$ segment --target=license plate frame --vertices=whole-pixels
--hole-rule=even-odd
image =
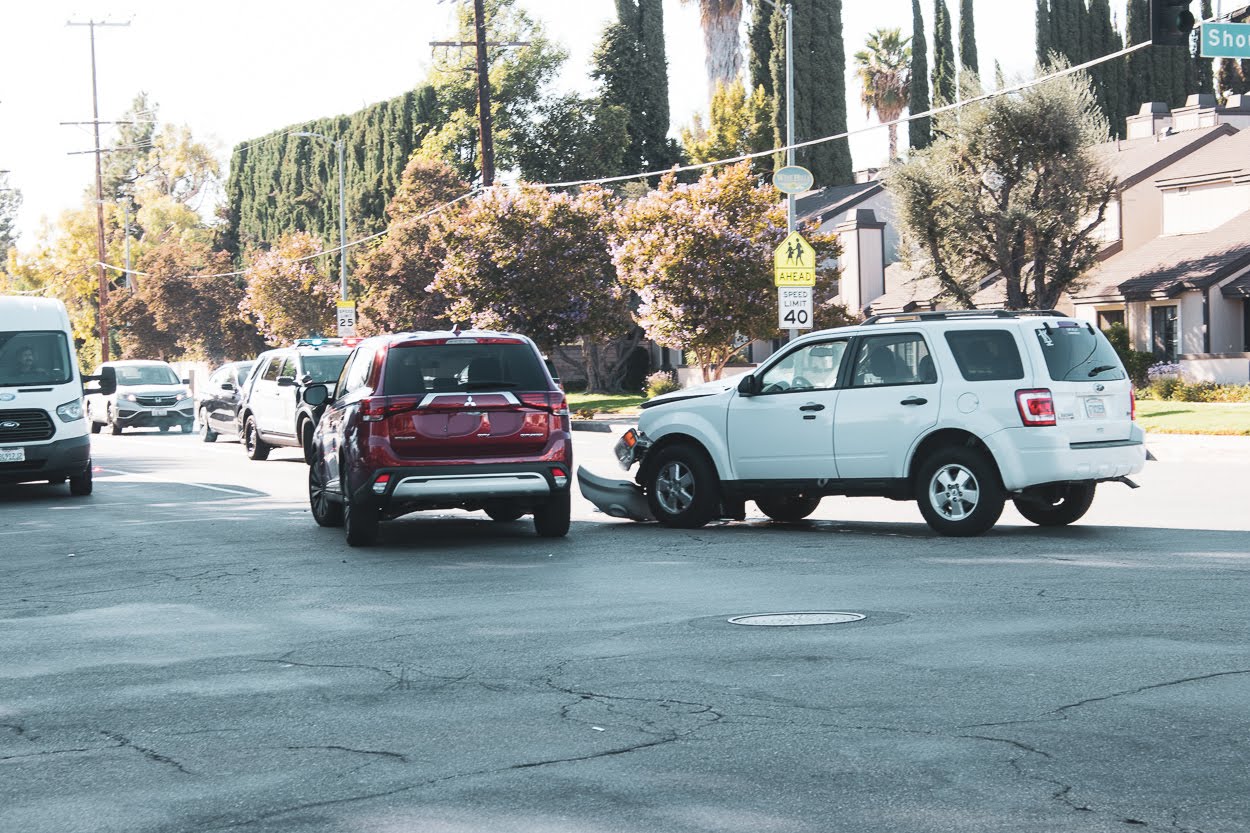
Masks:
[[[25,449],[21,447],[15,448],[0,448],[0,463],[5,463],[26,462]]]
[[[154,408],[150,413],[154,416],[160,417],[168,415],[168,408]]]
[[[1088,397],[1085,401],[1085,408],[1087,417],[1093,419],[1101,419],[1106,417],[1106,404],[1103,398],[1097,397]]]

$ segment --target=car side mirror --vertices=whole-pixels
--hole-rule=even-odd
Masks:
[[[303,399],[306,404],[315,407],[322,405],[330,399],[329,391],[326,385],[318,383],[309,385],[303,392]]]
[[[748,374],[742,378],[738,384],[737,391],[744,396],[751,396],[758,395],[762,389],[762,384],[760,379],[754,375]]]
[[[295,378],[290,376],[282,376],[277,379],[277,383],[279,387],[293,387],[297,385]]]
[[[191,381],[189,377],[181,379],[181,383],[184,385],[190,385]]]
[[[229,382],[225,382],[220,386],[220,390],[224,392],[234,391],[236,389],[234,384]]]
[[[84,384],[84,393],[98,393],[107,396],[116,392],[117,386],[116,369],[112,367],[102,367],[98,376],[86,376],[82,377]],[[95,381],[99,383],[96,389],[87,390],[85,383],[89,381]]]

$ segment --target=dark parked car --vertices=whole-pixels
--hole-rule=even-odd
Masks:
[[[238,416],[241,403],[241,392],[254,361],[239,361],[225,364],[215,370],[202,387],[196,393],[196,417],[203,442],[213,442],[222,435],[229,439],[238,439]]]
[[[373,544],[379,532],[379,522],[419,510],[459,508],[485,511],[494,520],[507,522],[532,513],[536,532],[543,537],[565,536],[570,524],[570,484],[573,459],[568,405],[532,340],[517,334],[472,331],[389,335],[367,339],[354,350],[332,392],[327,386],[311,385],[304,391],[307,402],[329,401],[314,435],[309,478],[310,505],[315,521],[322,526],[345,526],[348,544],[358,546]]]
[[[255,460],[265,460],[274,446],[302,447],[306,461],[310,459],[312,432],[324,408],[307,403],[303,395],[306,385],[336,381],[351,349],[337,340],[317,339],[299,343],[295,346],[267,351],[258,356],[244,389],[243,403],[240,408],[238,426],[248,458]]]

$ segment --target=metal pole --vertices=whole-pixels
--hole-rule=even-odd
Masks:
[[[98,319],[101,344],[101,362],[108,362],[110,357],[109,334],[106,309],[108,302],[108,282],[104,264],[105,258],[102,171],[100,140],[94,32],[95,22],[89,23],[92,67],[93,121],[95,144],[95,168],[96,192],[98,284]]]
[[[345,165],[345,156],[344,141],[340,139],[336,142],[338,155],[339,212],[340,248],[339,254],[340,258],[340,291],[342,300],[348,300],[348,292],[346,258],[346,234],[344,169]]]
[[[474,0],[477,75],[478,87],[479,128],[481,136],[481,167],[483,188],[493,186],[494,172],[494,162],[493,143],[491,131],[490,93],[487,58],[485,14],[483,0]]]
[[[785,52],[786,92],[787,166],[795,165],[794,132],[794,101],[792,35],[792,5],[788,2],[785,7]],[[796,232],[796,196],[792,193],[787,195],[787,224],[789,233]],[[797,339],[799,334],[797,328],[791,328],[788,332],[789,341]]]
[[[131,255],[129,229],[129,197],[124,197],[122,201],[124,221],[123,227],[124,237],[125,267],[125,285],[127,290],[133,292],[131,277],[132,266]]]

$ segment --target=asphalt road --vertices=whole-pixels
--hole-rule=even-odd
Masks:
[[[476,512],[413,516],[385,527],[377,549],[348,549],[339,530],[318,529],[306,511],[305,468],[294,449],[252,463],[235,443],[204,444],[190,436],[138,432],[93,438],[98,473],[93,497],[72,499],[63,485],[0,489],[0,831],[394,831],[558,833],[1053,831],[1159,830],[1243,833],[1250,828],[1250,640],[1249,439],[1155,438],[1141,490],[1105,485],[1084,521],[1058,532],[1031,527],[1009,508],[993,532],[975,540],[937,539],[912,505],[873,499],[827,499],[812,522],[783,526],[754,513],[746,521],[681,532],[605,518],[579,499],[568,539],[538,540],[528,519],[501,525]],[[859,612],[860,622],[812,627],[746,627],[726,621],[742,614],[799,611]],[[576,434],[578,461],[609,475],[612,434]]]

